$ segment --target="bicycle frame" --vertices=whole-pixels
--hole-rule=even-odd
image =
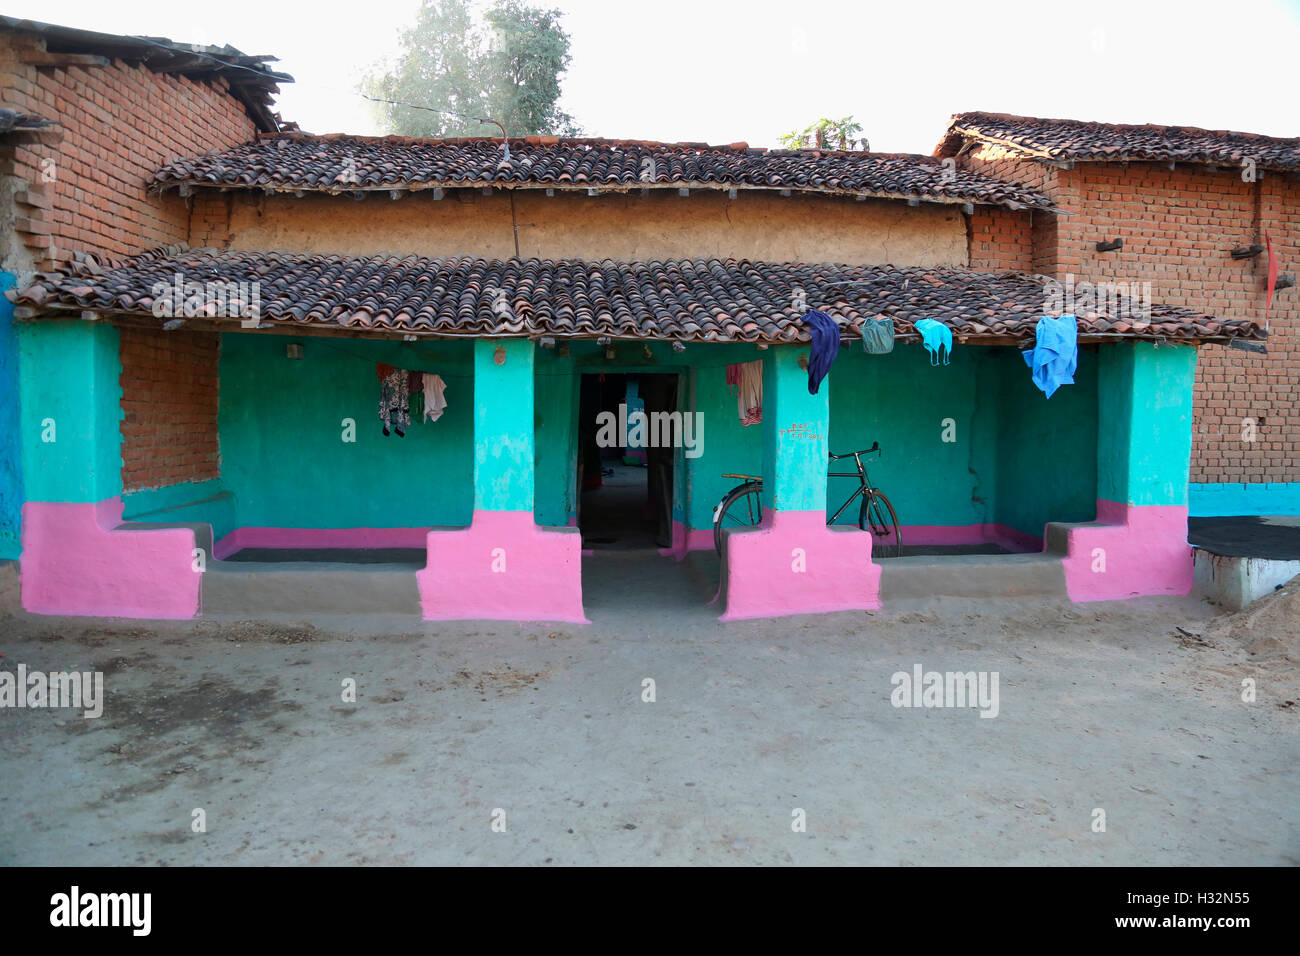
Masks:
[[[861,453],[855,453],[853,457],[857,467],[857,473],[840,473],[828,472],[827,477],[857,478],[861,484],[828,521],[827,525],[834,525],[846,510],[859,496],[874,493],[876,489],[870,486],[868,475],[860,457]]]

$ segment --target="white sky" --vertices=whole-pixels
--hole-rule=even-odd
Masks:
[[[1052,117],[1235,129],[1281,136],[1300,136],[1295,64],[1300,46],[1300,0],[1037,0],[914,0],[889,2],[665,0],[534,0],[534,5],[564,9],[573,55],[562,104],[594,136],[777,146],[777,135],[821,117],[854,114],[876,151],[931,152],[952,113],[974,109]],[[395,52],[398,30],[411,22],[419,0],[295,3],[252,0],[188,3],[171,0],[8,0],[5,14],[106,32],[160,36],[188,43],[231,44],[246,53],[272,53],[297,81],[284,87],[278,106],[284,116],[312,132],[378,133],[367,103],[354,93],[364,67]]]

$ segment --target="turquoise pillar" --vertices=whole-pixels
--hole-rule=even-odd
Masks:
[[[475,409],[474,430],[474,511],[533,511],[535,490],[534,477],[535,453],[534,344],[526,339],[480,340],[474,342]]]
[[[809,511],[825,514],[829,423],[829,375],[821,382],[818,394],[808,394],[808,372],[798,362],[808,355],[808,346],[782,345],[769,349],[764,359],[763,388],[763,440],[764,508],[779,511]]]
[[[75,319],[29,321],[20,324],[20,392],[23,481],[28,501],[68,503],[93,503],[121,495],[121,400],[118,330],[107,323]]]
[[[1193,558],[1187,539],[1187,487],[1191,446],[1195,348],[1188,346],[1125,341],[1100,348],[1098,378],[1098,433],[1096,522],[1057,525],[1065,535],[1065,556],[1062,561],[1068,593],[1074,601],[1120,600],[1140,595],[1188,594],[1193,584]]]
[[[724,535],[720,597],[725,608],[722,621],[879,607],[880,568],[871,561],[872,536],[856,528],[826,527],[827,450],[829,429],[829,378],[823,379],[816,395],[808,392],[808,375],[799,358],[808,354],[808,346],[786,345],[771,347],[764,358],[763,426],[763,478],[764,514],[760,526],[726,531]]]
[[[1193,390],[1196,355],[1194,347],[1143,342],[1127,342],[1101,347],[1098,389],[1098,499],[1129,505],[1186,505],[1193,427]]]
[[[20,551],[21,508],[23,500],[21,422],[19,410],[19,354],[17,332],[14,324],[12,304],[0,294],[0,433],[7,437],[0,444],[0,560],[18,558]],[[0,272],[0,293],[15,286],[15,277],[10,272]]]
[[[201,575],[193,560],[197,536],[192,528],[180,527],[122,530],[120,427],[121,411],[119,335],[109,323],[76,319],[26,321],[20,329],[21,424],[25,488],[20,581],[23,605],[31,613],[118,617],[184,619],[195,616],[200,606]]]
[[[425,619],[454,620],[480,619],[584,622],[581,583],[581,537],[576,527],[544,528],[535,522],[535,453],[534,344],[528,340],[474,341],[474,512],[471,526],[452,530],[435,528],[427,536],[427,566],[416,575]]]

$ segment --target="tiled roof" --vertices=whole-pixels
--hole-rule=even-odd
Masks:
[[[60,309],[151,315],[156,283],[172,287],[178,274],[187,282],[258,282],[262,322],[328,327],[356,332],[400,332],[436,335],[554,336],[762,342],[807,341],[809,332],[802,319],[808,308],[822,309],[850,328],[845,337],[855,338],[864,318],[892,316],[899,336],[913,335],[913,322],[930,317],[948,324],[960,338],[996,340],[1009,336],[1030,341],[1044,305],[1044,278],[1017,273],[993,274],[934,268],[797,264],[713,259],[620,262],[570,260],[386,257],[363,258],[167,247],[110,265],[86,255],[58,272],[43,275],[9,298],[41,314]],[[1147,325],[1099,313],[1080,317],[1080,334],[1173,339],[1262,338],[1259,326],[1153,305]]]
[[[942,203],[976,203],[1021,208],[1053,208],[1050,200],[1021,186],[945,165],[936,157],[815,150],[765,150],[738,144],[723,146],[536,137],[509,141],[509,161],[502,140],[486,138],[439,140],[284,134],[211,155],[173,161],[153,175],[154,186],[224,187],[292,192],[343,192],[444,187],[553,188],[625,191],[643,188],[771,189],[839,195],[910,199]]]
[[[1248,133],[1150,125],[1128,125],[974,112],[953,115],[947,133],[936,150],[937,156],[953,156],[967,139],[1007,146],[1031,156],[1057,161],[1165,161],[1219,165],[1240,165],[1245,159],[1253,160],[1258,168],[1300,171],[1300,138],[1278,138]]]
[[[273,95],[279,91],[278,84],[293,81],[292,75],[272,71],[268,65],[277,61],[277,57],[266,55],[247,55],[232,46],[213,46],[178,43],[162,37],[116,35],[57,25],[8,16],[0,16],[0,29],[36,35],[44,39],[46,52],[88,54],[140,64],[157,71],[206,78],[222,77],[230,86],[231,92],[243,105],[260,130],[273,131],[281,128],[278,119],[271,111]]]

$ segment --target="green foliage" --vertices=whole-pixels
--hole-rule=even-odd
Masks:
[[[844,150],[852,150],[859,141],[862,149],[869,149],[869,144],[865,138],[858,139],[864,128],[850,116],[837,120],[833,120],[823,117],[801,130],[797,129],[779,137],[782,144],[790,149],[817,148]]]
[[[394,101],[376,104],[388,131],[410,136],[441,137],[500,135],[495,125],[479,123],[480,117],[501,121],[510,137],[539,134],[572,136],[581,133],[570,115],[559,109],[560,78],[570,64],[569,37],[560,24],[561,10],[538,10],[518,0],[498,0],[477,20],[466,0],[423,0],[415,24],[402,33],[400,57],[391,67],[374,69],[362,83],[362,91],[377,100]]]

